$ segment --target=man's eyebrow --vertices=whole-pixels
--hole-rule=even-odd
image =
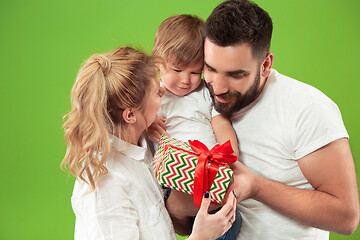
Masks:
[[[211,67],[204,59],[204,65],[208,67],[209,68],[213,69],[215,68]]]
[[[229,74],[234,75],[237,74],[245,74],[248,72],[244,70],[239,69],[241,70],[230,71],[226,73]]]
[[[229,72],[225,72],[230,75],[241,74],[247,74],[248,72],[248,71],[240,69],[241,70],[227,71]],[[216,69],[215,69],[209,65],[206,61],[204,61],[204,65],[208,67],[209,68],[214,69],[216,72]]]

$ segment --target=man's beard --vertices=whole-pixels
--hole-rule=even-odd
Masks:
[[[229,103],[222,103],[218,101],[215,100],[215,96],[213,88],[210,84],[206,84],[211,94],[211,97],[213,101],[216,111],[227,116],[231,115],[231,114],[240,110],[248,105],[255,100],[259,93],[260,77],[260,71],[258,71],[257,76],[256,74],[255,80],[252,86],[243,94],[239,92],[235,91],[224,93],[216,96],[225,100],[231,99]]]

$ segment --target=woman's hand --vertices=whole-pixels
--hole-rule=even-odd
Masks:
[[[207,191],[203,198],[201,206],[197,215],[194,222],[192,234],[186,239],[191,240],[202,240],[215,239],[221,236],[231,227],[233,222],[235,221],[236,201],[234,194],[230,194],[225,205],[217,213],[213,214],[208,214],[208,210],[210,203],[209,193]]]

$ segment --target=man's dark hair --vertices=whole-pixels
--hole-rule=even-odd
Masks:
[[[233,46],[239,44],[246,43],[250,45],[252,49],[252,53],[254,57],[263,58],[269,52],[273,26],[272,25],[272,21],[268,13],[256,4],[247,0],[230,0],[222,3],[216,7],[206,21],[204,32],[204,37],[209,39],[213,43],[219,46],[225,47],[226,46]]]

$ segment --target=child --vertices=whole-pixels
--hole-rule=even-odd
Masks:
[[[161,103],[161,92],[155,66],[154,59],[141,52],[128,47],[123,47],[106,54],[94,55],[88,59],[80,70],[75,84],[72,90],[72,111],[65,116],[66,120],[64,124],[67,151],[61,166],[68,166],[71,174],[77,178],[71,199],[74,212],[76,216],[75,231],[75,239],[87,240],[92,239],[176,239],[170,218],[164,206],[162,191],[155,178],[150,165],[152,158],[147,142],[142,133],[154,120]],[[196,227],[189,239],[210,239],[221,235],[232,225],[228,222],[234,220],[235,199],[232,195],[226,205],[226,209],[215,217],[208,215],[207,210],[209,199],[205,198],[195,223]],[[219,221],[222,227],[217,227]]]
[[[159,56],[164,60],[165,64],[160,66],[160,72],[162,84],[166,89],[162,101],[161,109],[158,113],[159,117],[148,130],[149,135],[154,139],[158,140],[163,133],[184,141],[196,139],[204,143],[210,149],[218,142],[221,144],[230,139],[236,155],[238,155],[238,146],[235,133],[229,120],[221,115],[214,113],[212,103],[209,92],[201,78],[203,66],[203,32],[204,22],[200,18],[190,15],[176,15],[168,18],[161,23],[156,33],[152,54]],[[186,226],[179,226],[185,222],[190,222],[189,217],[193,216],[197,213],[197,209],[192,202],[192,196],[176,191],[172,191],[173,204],[168,203],[167,207],[171,214],[177,232],[182,234],[186,233]],[[231,233],[220,239],[234,239],[239,231],[241,223],[241,218],[239,213],[237,221],[234,225]],[[238,165],[234,164],[230,167],[234,168]]]

